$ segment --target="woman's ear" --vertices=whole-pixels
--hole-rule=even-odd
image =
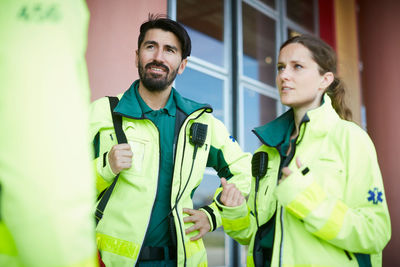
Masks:
[[[327,72],[322,75],[321,85],[320,83],[320,88],[325,89],[323,90],[327,89],[334,80],[335,78],[333,73],[331,72]]]

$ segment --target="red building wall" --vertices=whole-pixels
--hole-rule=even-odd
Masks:
[[[400,69],[399,65],[400,59],[400,1],[388,0],[375,1],[371,0],[359,0],[359,30],[361,59],[363,64],[362,79],[363,96],[367,114],[367,129],[375,144],[384,181],[387,200],[389,207],[392,225],[392,237],[383,254],[383,266],[400,266],[400,184],[400,108],[399,104],[400,98]]]
[[[318,2],[319,14],[319,30],[320,38],[324,40],[327,43],[333,48],[336,50],[336,34],[334,6],[334,0],[319,0]]]

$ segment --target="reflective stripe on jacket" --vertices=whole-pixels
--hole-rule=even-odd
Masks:
[[[175,149],[174,168],[172,181],[171,208],[176,207],[173,211],[177,241],[177,266],[207,266],[206,252],[202,240],[190,241],[189,239],[198,233],[194,232],[186,236],[185,229],[189,228],[193,223],[183,223],[183,208],[193,208],[191,196],[203,178],[204,171],[207,166],[212,166],[217,171],[219,176],[229,178],[246,196],[250,189],[250,154],[242,152],[238,144],[229,134],[224,124],[210,114],[211,108],[183,98],[173,89],[177,109],[184,117],[182,124],[179,128]],[[128,98],[130,103],[136,103],[130,90],[134,90],[137,80],[122,97],[115,111],[123,116],[123,128],[133,152],[132,167],[121,172],[113,192],[105,210],[103,218],[97,226],[97,241],[104,263],[108,266],[135,266],[146,232],[157,190],[159,167],[159,133],[155,125],[149,120],[143,117],[139,105],[125,105]],[[95,160],[96,168],[100,177],[99,192],[103,189],[105,185],[111,183],[114,176],[104,155],[117,143],[114,132],[107,98],[102,98],[92,104],[91,135],[93,139],[98,134],[98,156]],[[190,176],[194,147],[189,141],[190,126],[195,122],[209,125],[204,145],[198,148],[193,169]],[[221,219],[216,204],[211,204],[205,211],[209,219],[212,230],[221,225]],[[176,206],[176,198],[182,195]],[[187,182],[186,190],[182,190]]]
[[[274,228],[271,266],[381,266],[381,253],[391,236],[390,220],[381,176],[374,146],[367,134],[355,124],[347,121],[341,120],[332,107],[330,98],[325,95],[324,102],[319,108],[309,111],[306,115],[308,120],[301,124],[299,136],[296,141],[295,153],[288,167],[294,172],[278,185],[278,176],[281,166],[281,157],[277,149],[282,143],[283,138],[274,140],[273,135],[277,135],[276,131],[282,131],[281,136],[285,135],[289,124],[294,118],[291,110],[281,116],[271,123],[255,129],[255,133],[264,144],[257,150],[269,153],[268,170],[265,176],[261,178],[257,198],[257,210],[260,227],[275,224]],[[260,245],[254,213],[255,180],[254,176],[247,208],[243,204],[241,215],[223,210],[223,221],[228,220],[230,224],[224,225],[225,231],[241,243],[249,245],[247,266],[264,266],[265,262],[258,263],[257,255]],[[301,160],[302,166],[299,170],[296,165],[296,156]],[[241,226],[234,229],[235,222]]]

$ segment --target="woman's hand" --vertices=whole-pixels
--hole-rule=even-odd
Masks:
[[[282,169],[282,174],[283,174],[279,182],[280,183],[284,181],[287,177],[291,175],[292,171],[289,167],[285,167],[283,168]],[[300,157],[296,157],[296,164],[298,169],[300,169],[302,166],[302,164],[299,158]]]

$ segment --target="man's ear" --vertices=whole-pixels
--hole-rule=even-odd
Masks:
[[[135,61],[136,67],[138,67],[139,59],[139,52],[137,49],[135,52]]]
[[[330,85],[334,80],[334,78],[335,78],[333,73],[331,72],[327,72],[323,74],[322,79],[320,86],[320,88],[325,90],[325,89],[329,87]]]
[[[178,74],[182,74],[187,64],[187,58],[186,58],[182,60],[178,69]]]

